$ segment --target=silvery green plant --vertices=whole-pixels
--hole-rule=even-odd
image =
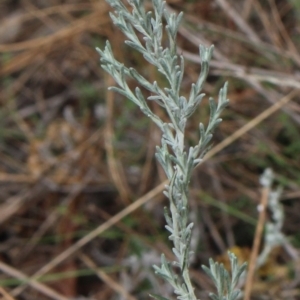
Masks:
[[[116,12],[110,15],[113,22],[127,37],[126,44],[141,53],[146,61],[155,66],[167,82],[167,86],[163,86],[156,81],[150,82],[133,68],[128,68],[114,58],[111,46],[108,40],[104,50],[97,49],[101,57],[101,65],[115,80],[119,87],[110,87],[110,89],[123,95],[137,105],[145,115],[149,117],[162,131],[161,146],[156,147],[156,157],[163,168],[169,181],[164,193],[169,199],[169,209],[165,208],[166,229],[171,233],[168,239],[172,240],[175,259],[171,264],[162,254],[161,261],[161,266],[154,266],[155,272],[171,284],[178,299],[185,300],[197,300],[189,273],[190,244],[193,224],[189,222],[188,188],[193,170],[202,160],[209,147],[209,143],[212,137],[212,132],[221,121],[220,114],[227,104],[227,84],[220,90],[217,104],[213,98],[209,98],[210,110],[210,118],[206,127],[200,122],[199,129],[199,142],[194,146],[187,149],[185,143],[185,131],[187,120],[197,109],[204,96],[201,92],[206,79],[213,50],[213,46],[208,48],[200,46],[201,71],[196,82],[192,84],[188,98],[179,94],[184,73],[184,60],[182,56],[177,54],[176,39],[179,24],[184,14],[170,14],[165,8],[165,3],[161,0],[152,0],[154,12],[146,12],[142,0],[127,0],[132,9],[130,12],[120,0],[106,0]],[[166,110],[169,118],[169,123],[164,122],[161,118],[154,114],[148,105],[145,97],[150,101],[154,101]],[[137,86],[133,92],[127,82],[127,78],[134,79],[146,90],[150,92],[150,96],[144,96],[142,90]],[[164,47],[162,42],[163,34],[163,17],[166,23],[165,29],[168,40],[168,47]],[[154,298],[162,300],[167,298],[155,295]],[[173,267],[178,268],[176,272]]]
[[[212,259],[209,260],[210,268],[206,267],[207,266],[202,266],[203,270],[210,276],[213,281],[217,289],[217,294],[211,293],[208,295],[214,300],[237,300],[240,294],[240,290],[236,289],[239,280],[246,268],[246,263],[239,267],[236,256],[232,253],[228,252],[231,268],[231,276],[224,266],[224,265],[213,261]]]
[[[272,170],[269,168],[264,171],[260,179],[261,185],[270,189],[268,197],[268,208],[272,217],[267,220],[265,228],[264,237],[264,245],[262,250],[257,260],[256,268],[260,267],[266,263],[273,249],[279,246],[284,246],[290,244],[282,231],[284,220],[284,211],[283,207],[280,202],[280,198],[282,193],[282,187],[279,186],[275,189],[272,188],[275,176]]]

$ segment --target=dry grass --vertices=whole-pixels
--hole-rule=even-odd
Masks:
[[[104,299],[148,299],[148,293],[154,290],[158,292],[158,283],[152,273],[151,264],[156,263],[161,252],[172,258],[164,228],[162,210],[165,200],[161,194],[166,179],[153,158],[155,145],[160,142],[159,132],[135,107],[117,95],[107,92],[106,86],[114,84],[100,69],[95,46],[103,46],[106,39],[111,41],[119,59],[139,69],[154,80],[156,74],[152,68],[146,68],[142,59],[122,44],[123,36],[112,26],[108,16],[109,6],[102,0],[77,0],[55,1],[3,0],[0,4],[0,218],[0,282],[2,299]],[[199,71],[198,44],[216,44],[208,82],[205,87],[207,94],[216,96],[220,86],[228,79],[230,106],[223,115],[224,121],[215,134],[214,145],[204,164],[197,169],[192,184],[191,201],[192,217],[196,225],[193,246],[196,250],[192,275],[201,300],[207,299],[207,290],[211,289],[211,283],[202,272],[199,265],[233,247],[244,253],[249,253],[255,234],[256,207],[260,201],[259,176],[266,167],[272,167],[277,175],[277,181],[284,186],[283,202],[286,214],[284,233],[292,240],[287,249],[277,249],[264,271],[254,275],[251,299],[300,299],[298,248],[300,244],[299,230],[300,226],[300,158],[300,72],[300,6],[296,0],[240,0],[192,1],[174,0],[168,1],[168,9],[186,12],[179,36],[179,46],[187,61],[183,93],[187,92]],[[188,133],[191,144],[197,139],[198,120],[207,119],[208,110],[203,106],[189,125]],[[161,284],[161,291],[168,294],[168,287]],[[152,106],[157,114],[163,114],[158,107]]]

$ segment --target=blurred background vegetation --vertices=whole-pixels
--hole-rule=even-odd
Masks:
[[[172,257],[164,227],[163,208],[167,202],[157,187],[165,178],[154,158],[155,145],[160,144],[160,132],[133,104],[118,95],[107,92],[107,86],[115,84],[101,69],[95,47],[103,47],[107,38],[111,41],[116,57],[127,65],[135,67],[154,82],[158,74],[136,53],[123,44],[124,37],[111,23],[108,4],[102,0],[0,0],[0,7],[0,239],[0,292],[2,299],[104,299],[148,299],[150,292],[170,293],[169,287],[156,279],[151,266],[159,261],[161,251]],[[201,264],[206,264],[209,257],[219,257],[229,249],[235,251],[241,261],[248,260],[254,236],[261,191],[259,177],[265,168],[270,167],[276,172],[276,182],[284,188],[282,197],[286,218],[283,231],[289,241],[289,250],[277,247],[262,271],[256,274],[253,290],[253,299],[300,299],[298,247],[300,247],[300,67],[300,5],[298,0],[221,0],[207,1],[169,0],[167,8],[176,12],[184,11],[184,19],[179,30],[178,43],[181,52],[186,58],[186,74],[181,93],[186,94],[199,73],[198,44],[216,45],[205,93],[216,98],[220,87],[228,80],[230,105],[223,114],[224,121],[215,133],[213,155],[196,170],[191,185],[191,209],[194,226],[192,276],[200,298],[205,300],[212,284],[201,270]],[[207,98],[188,124],[187,135],[191,145],[198,140],[198,123],[207,121],[209,113]],[[154,104],[151,108],[164,119],[164,113]],[[281,107],[269,113],[268,109],[279,103]],[[227,145],[217,148],[224,139]],[[262,119],[256,119],[262,113],[267,115]]]

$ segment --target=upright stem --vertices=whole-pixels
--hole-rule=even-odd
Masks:
[[[220,122],[219,115],[227,103],[226,94],[226,88],[220,95],[218,106],[211,100],[211,117],[206,131],[204,125],[200,125],[200,133],[201,137],[198,144],[190,149],[189,154],[185,153],[185,127],[188,117],[192,115],[199,105],[202,99],[201,89],[208,72],[208,66],[212,53],[213,47],[207,48],[201,46],[200,56],[202,65],[200,74],[196,83],[192,84],[189,100],[180,95],[180,88],[184,71],[184,62],[181,56],[179,65],[175,40],[182,15],[169,14],[164,8],[164,2],[160,0],[152,0],[155,16],[145,12],[142,0],[127,0],[133,9],[128,10],[121,0],[107,0],[115,10],[115,14],[111,14],[113,22],[121,29],[128,39],[126,43],[143,55],[146,60],[156,67],[160,73],[164,75],[168,83],[168,87],[159,86],[157,82],[151,83],[132,68],[127,68],[115,59],[108,41],[104,50],[97,49],[101,56],[101,65],[115,80],[119,86],[112,89],[125,96],[140,107],[142,111],[156,123],[163,132],[161,146],[157,146],[156,157],[166,172],[170,182],[165,192],[170,201],[169,211],[165,214],[167,223],[166,227],[170,234],[174,247],[173,249],[176,259],[173,263],[181,269],[178,276],[163,255],[160,267],[154,266],[155,272],[170,283],[174,288],[177,299],[196,300],[189,273],[189,252],[192,224],[188,224],[188,187],[192,169],[200,160],[210,140],[212,129]],[[151,111],[142,92],[138,87],[133,92],[126,81],[128,76],[138,81],[140,85],[151,93],[147,100],[153,100],[165,108],[170,119],[167,124]],[[169,48],[164,46],[162,40],[163,16],[167,23],[166,30],[168,34],[170,43]],[[144,37],[144,44],[140,41],[136,31]],[[162,299],[159,295],[156,299]]]
[[[245,288],[244,296],[244,300],[250,300],[253,281],[256,265],[257,257],[259,252],[259,248],[260,246],[263,233],[263,229],[265,224],[266,216],[267,205],[270,192],[270,188],[271,187],[267,186],[263,188],[261,198],[261,202],[259,206],[259,217],[255,233],[254,243],[252,249],[250,258],[248,271]]]

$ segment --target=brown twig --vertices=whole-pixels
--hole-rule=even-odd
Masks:
[[[5,291],[5,289],[0,286],[0,292],[3,296],[5,298],[1,298],[0,300],[15,300],[15,298],[14,298],[9,294]]]
[[[114,136],[113,125],[114,120],[113,116],[114,104],[114,95],[112,92],[108,92],[106,96],[107,116],[105,132],[105,148],[107,153],[109,173],[121,197],[121,199],[124,205],[128,205],[130,202],[131,194],[129,186],[125,178],[123,167],[120,163],[115,157],[113,145]],[[107,85],[110,86],[114,85],[114,81],[111,77],[107,77]]]
[[[24,274],[23,273],[0,261],[0,267],[1,271],[13,277],[21,280],[27,283],[34,288],[43,294],[46,295],[52,299],[57,300],[68,300],[68,298],[67,298],[50,288],[43,284],[39,282],[34,278],[29,278]]]
[[[137,299],[128,293],[123,286],[122,286],[114,280],[104,272],[98,269],[97,270],[97,265],[93,262],[91,258],[84,254],[80,254],[79,257],[89,268],[91,268],[104,283],[127,300],[137,300]]]
[[[247,277],[245,286],[244,299],[245,300],[250,300],[251,295],[251,291],[253,284],[254,275],[256,267],[256,263],[259,250],[263,233],[266,217],[266,210],[269,196],[270,188],[268,187],[264,187],[262,191],[261,200],[260,204],[258,207],[259,212],[259,216],[257,225],[255,233],[254,241],[251,253],[249,264]]]

